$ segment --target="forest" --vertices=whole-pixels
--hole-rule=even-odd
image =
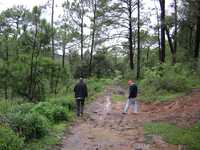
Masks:
[[[88,113],[84,119],[98,126],[98,120],[90,106],[97,103],[100,109],[101,103],[97,101],[102,97],[107,102],[106,97],[110,98],[113,110],[109,110],[108,114],[118,113],[119,117],[113,115],[101,114],[102,110],[106,110],[103,105],[101,110],[95,110],[102,116],[105,123],[113,125],[114,123],[109,122],[109,117],[114,122],[121,116],[122,108],[127,98],[126,93],[128,89],[127,80],[133,80],[137,84],[139,91],[138,101],[140,106],[141,116],[128,115],[130,127],[134,123],[132,119],[139,122],[143,131],[142,135],[145,139],[142,143],[148,147],[155,146],[157,141],[153,145],[154,135],[161,137],[166,144],[166,150],[175,150],[174,145],[186,150],[200,150],[200,61],[199,51],[200,41],[200,4],[198,0],[171,0],[169,5],[166,0],[63,0],[61,9],[63,13],[56,18],[56,0],[46,0],[46,4],[35,6],[29,9],[22,5],[15,5],[0,11],[0,150],[36,150],[71,149],[84,150],[88,147],[71,147],[62,139],[68,135],[66,131],[80,119],[75,116],[76,104],[74,98],[74,86],[80,78],[84,78],[88,88],[89,95],[87,99]],[[90,149],[119,149],[130,150],[126,147],[107,147],[97,140],[97,147],[89,147]],[[140,120],[146,111],[153,115],[148,119]],[[90,116],[95,116],[94,122],[90,121]],[[121,125],[123,129],[128,131],[129,127]],[[133,148],[138,141],[131,143]],[[153,148],[157,150],[165,148],[159,147]],[[156,110],[161,115],[156,116]],[[152,5],[147,10],[147,5]],[[131,138],[134,133],[129,133]],[[141,149],[145,150],[145,146]]]

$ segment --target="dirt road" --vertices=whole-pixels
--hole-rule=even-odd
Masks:
[[[131,110],[128,114],[124,115],[122,113],[124,102],[114,103],[111,102],[112,94],[114,93],[123,94],[125,93],[122,88],[118,87],[109,87],[104,93],[97,98],[97,100],[88,106],[87,106],[84,117],[80,118],[69,130],[63,138],[61,150],[181,150],[183,146],[179,145],[170,145],[163,141],[161,137],[157,136],[149,137],[144,135],[143,125],[148,122],[167,122],[174,123],[181,127],[188,127],[197,122],[199,118],[200,114],[200,91],[196,90],[185,96],[180,97],[175,100],[171,102],[163,103],[139,103],[140,107],[140,112],[137,114],[132,113]]]

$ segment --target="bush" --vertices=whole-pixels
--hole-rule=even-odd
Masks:
[[[62,107],[66,108],[70,110],[74,110],[75,106],[75,101],[73,97],[72,96],[68,96],[66,97],[62,97],[51,100],[50,103],[57,106],[64,106]]]
[[[74,75],[73,73],[74,78],[80,78],[81,77],[85,78],[89,77],[89,65],[85,62],[84,62],[80,64],[75,68]]]
[[[192,88],[196,86],[199,82],[198,80],[194,78],[194,74],[191,72],[189,68],[180,64],[172,65],[166,64],[162,64],[158,66],[150,69],[146,69],[145,74],[144,72],[144,77],[140,82],[139,87],[142,91],[141,98],[145,100],[155,100],[164,101],[175,98],[176,97],[181,95]]]
[[[22,138],[19,137],[9,128],[4,127],[0,126],[0,150],[22,150],[23,148],[24,143]]]
[[[94,54],[93,61],[92,65],[93,67],[92,73],[99,78],[104,77],[108,77],[114,75],[114,73],[113,66],[111,62],[106,56],[108,54],[104,53],[99,53],[101,52],[97,53],[95,56]]]
[[[9,120],[10,120],[9,124],[11,128],[22,136],[27,140],[34,138],[39,138],[44,136],[48,133],[48,129],[49,123],[46,117],[43,116],[38,113],[29,113],[25,114],[21,113],[13,113],[9,114]]]
[[[11,110],[10,108],[10,112],[15,113],[19,113],[19,112],[24,114],[29,112],[30,110],[34,105],[34,103],[25,103],[23,104],[14,106],[14,108],[13,106]]]
[[[102,80],[94,78],[90,79],[87,83],[88,83],[89,91],[95,92],[99,92],[103,89],[104,85],[104,81],[103,83]]]
[[[5,114],[10,111],[16,106],[19,104],[15,101],[5,100],[0,100],[0,114]]]
[[[51,121],[53,121],[53,112],[54,106],[48,102],[40,102],[32,108],[31,111],[32,112],[38,113],[45,116],[46,117]]]
[[[181,68],[183,67],[179,65],[181,64],[176,64],[175,66],[164,64],[161,65],[153,68],[152,69],[148,69],[145,71],[144,78],[141,82],[141,86],[143,89],[148,91],[148,90],[156,92],[159,91],[175,92],[182,92],[188,89],[189,89],[189,85],[188,72]]]
[[[54,100],[54,104],[47,102],[41,102],[36,105],[36,106],[31,109],[31,112],[38,113],[45,116],[46,117],[52,122],[54,123],[56,122],[70,120],[70,116],[67,114],[69,114],[69,110],[70,109],[66,108],[69,107],[68,103],[67,103],[64,101],[60,102],[60,104],[59,105],[55,105],[56,102]],[[68,106],[66,107],[64,106]]]
[[[53,117],[55,122],[63,121],[67,121],[71,120],[71,119],[72,115],[71,117],[69,110],[68,112],[67,109],[61,106],[56,106],[53,111]]]

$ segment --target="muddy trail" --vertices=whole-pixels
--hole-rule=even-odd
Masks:
[[[173,101],[165,103],[145,103],[139,102],[139,113],[137,114],[132,113],[130,108],[127,115],[122,114],[123,107],[125,102],[112,103],[111,97],[113,93],[121,94],[125,94],[124,90],[119,87],[109,87],[97,98],[95,102],[87,106],[84,116],[75,122],[66,133],[62,141],[62,146],[61,150],[162,150],[181,150],[183,146],[179,145],[172,145],[167,143],[163,141],[161,137],[155,136],[149,138],[145,136],[143,127],[145,123],[152,122],[168,122],[173,123],[181,127],[189,127],[195,123],[199,120],[200,112],[200,90],[193,90],[190,94],[177,98]]]

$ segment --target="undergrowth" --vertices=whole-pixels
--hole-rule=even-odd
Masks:
[[[190,128],[180,128],[172,124],[164,123],[148,123],[144,125],[145,133],[147,135],[158,135],[162,137],[166,142],[177,145],[186,145],[187,149],[190,150],[199,150],[200,148],[200,122],[199,122]]]

